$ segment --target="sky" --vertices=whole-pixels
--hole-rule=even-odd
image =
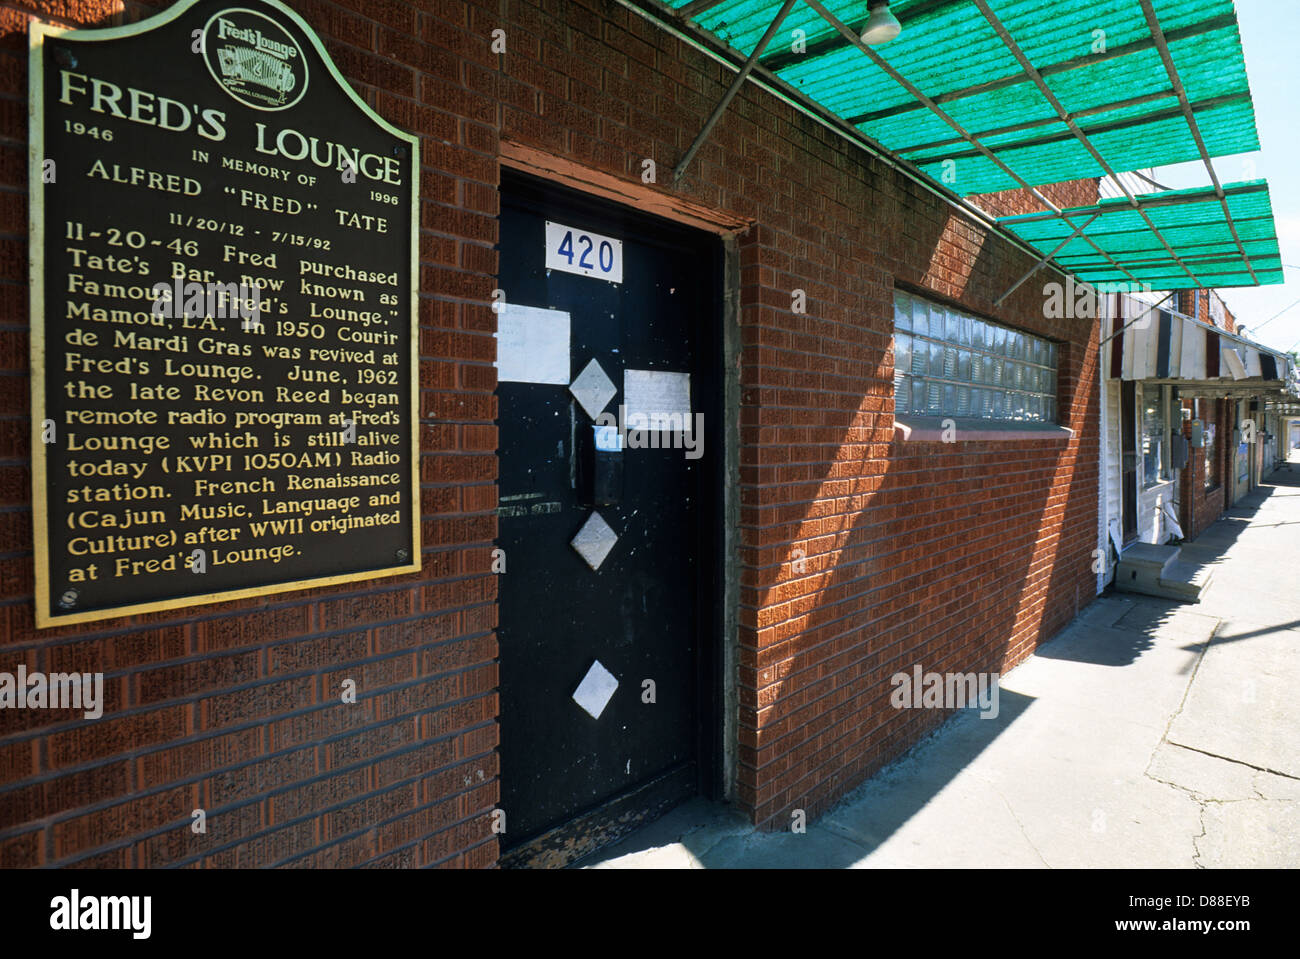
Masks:
[[[1219,291],[1248,337],[1272,348],[1283,350],[1300,349],[1300,174],[1300,136],[1295,98],[1300,89],[1300,49],[1296,49],[1300,28],[1300,3],[1295,0],[1235,0],[1261,148],[1258,152],[1214,159],[1215,169],[1223,183],[1262,178],[1269,182],[1281,256],[1286,283],[1260,287],[1224,289]],[[1210,184],[1204,165],[1199,162],[1157,168],[1153,179],[1174,189]]]

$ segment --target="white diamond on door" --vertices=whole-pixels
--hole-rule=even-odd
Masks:
[[[616,394],[617,389],[596,360],[592,359],[569,387],[570,391],[593,420],[597,418],[611,398]]]
[[[571,541],[571,545],[588,564],[593,571],[598,569],[614,546],[618,538],[616,533],[603,519],[598,512],[594,511]]]
[[[573,700],[594,718],[598,719],[617,688],[619,681],[596,659],[573,694]]]

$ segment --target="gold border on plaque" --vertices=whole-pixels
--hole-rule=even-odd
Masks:
[[[258,0],[292,20],[313,45],[331,76],[365,115],[385,131],[407,142],[411,148],[410,257],[410,387],[412,562],[406,565],[176,598],[53,616],[49,615],[50,585],[49,580],[47,479],[42,424],[46,416],[44,265],[45,223],[43,168],[44,152],[44,37],[71,37],[78,42],[111,40],[147,32],[181,16],[201,0],[181,0],[163,12],[137,23],[112,28],[75,30],[33,21],[29,30],[29,249],[33,523],[35,574],[35,624],[38,629],[305,589],[417,572],[422,568],[420,479],[419,296],[419,202],[420,180],[419,137],[392,125],[367,105],[338,70],[313,28],[297,13],[278,0]]]

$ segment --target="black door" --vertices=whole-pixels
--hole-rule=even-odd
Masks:
[[[723,459],[718,359],[722,249],[719,239],[525,177],[506,175],[502,187],[498,327],[500,500],[497,538],[505,568],[499,579],[500,707],[504,865],[561,865],[621,835],[711,783],[718,725],[713,708],[719,650],[719,465]]]
[[[1122,490],[1123,502],[1122,514],[1123,542],[1127,544],[1137,538],[1137,473],[1139,458],[1137,444],[1135,382],[1126,380],[1121,383],[1121,408]]]

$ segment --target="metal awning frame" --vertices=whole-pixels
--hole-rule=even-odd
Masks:
[[[1136,327],[1149,316],[1164,308],[1163,305],[1171,299],[1174,295],[1171,291],[1155,304],[1145,304],[1144,301],[1138,301],[1149,307],[1135,317],[1131,317],[1128,322],[1122,325],[1100,341],[1099,347],[1103,347],[1117,336],[1122,335],[1128,330]],[[1165,310],[1173,314],[1182,316],[1175,311]],[[1122,314],[1119,319],[1123,319]]]
[[[1070,239],[1080,237],[1116,270],[1142,287],[1134,274],[1085,233],[1090,222],[1076,225],[1070,211],[1063,210],[1001,160],[996,151],[982,142],[982,137],[1052,124],[1051,118],[978,133],[968,131],[941,107],[939,102],[1027,81],[1032,82],[1069,132],[1052,136],[1076,138],[1109,177],[1119,185],[1130,208],[1138,213],[1175,263],[1200,290],[1208,287],[1173,247],[1145,211],[1162,201],[1158,198],[1141,201],[1124,184],[1077,121],[1078,116],[1167,97],[1169,92],[1156,93],[1074,114],[1068,112],[1046,83],[1043,76],[1097,61],[1093,58],[1079,58],[1039,70],[1033,65],[985,0],[972,0],[1024,72],[1018,76],[1004,78],[930,99],[860,38],[859,33],[835,16],[820,0],[803,0],[810,8],[912,96],[916,102],[950,126],[958,136],[942,143],[967,142],[975,153],[986,157],[1048,209],[1043,218],[1059,219],[1071,228]],[[1116,49],[1112,55],[1155,47],[1170,79],[1170,92],[1179,100],[1178,112],[1186,122],[1206,168],[1238,253],[1255,285],[1260,281],[1229,209],[1225,191],[1215,171],[1195,117],[1195,106],[1190,102],[1169,49],[1169,38],[1220,28],[1235,23],[1235,17],[1222,17],[1165,34],[1150,0],[1140,0],[1151,36]],[[678,179],[732,98],[753,71],[788,88],[760,58],[793,4],[787,0],[745,63],[702,130],[675,169],[673,178]],[[1050,263],[1066,275],[1073,272],[1054,259],[1067,240],[1035,264],[1034,268],[998,299],[1000,303],[1037,270]],[[697,0],[669,13],[690,23],[690,18],[720,4],[723,0]],[[818,41],[804,56],[828,52],[837,46],[833,36]],[[998,150],[1015,149],[1021,142],[998,145]],[[775,65],[785,53],[768,59]],[[945,5],[946,0],[936,0],[935,7]],[[1193,202],[1172,197],[1170,202]],[[898,161],[899,151],[890,150]]]
[[[760,57],[797,0],[784,0],[783,4],[736,76],[712,111],[705,124],[673,170],[673,183],[679,182],[695,154],[707,139],[715,125],[758,63]],[[717,5],[711,0],[703,0],[707,6]]]
[[[1218,385],[1219,380],[1190,380],[1162,378],[1146,378],[1139,382],[1161,385],[1168,385],[1177,387],[1179,399],[1205,398],[1210,399],[1237,399],[1266,398],[1271,394],[1284,392],[1284,384],[1280,380],[1225,381],[1223,385]],[[1226,385],[1233,382],[1237,385]]]
[[[1252,279],[1259,286],[1259,281],[1238,233],[1226,200],[1225,193],[1214,168],[1202,135],[1172,56],[1162,28],[1150,0],[1139,0],[1149,28],[1180,104],[1186,121],[1220,202],[1226,221]]]
[[[861,40],[859,33],[841,21],[819,0],[804,0],[822,19],[833,27],[854,46],[867,55],[872,62],[929,109],[976,149],[1056,215],[1115,268],[1140,286],[1136,277],[1108,254],[1058,206],[1013,170],[992,150],[953,118],[935,102],[907,79],[866,43]],[[1071,272],[1058,264],[1058,268],[1067,273]]]
[[[1216,192],[1215,187],[1205,187],[1198,192],[1186,191],[1172,191],[1177,195],[1147,194],[1139,194],[1135,198],[1139,207],[1147,209],[1192,203],[1204,203],[1221,195],[1224,199],[1228,197],[1268,191],[1267,183],[1253,182],[1235,185],[1229,188],[1220,187]],[[1056,215],[1049,212],[1004,218],[1004,221],[1013,221],[1018,224],[1057,219]],[[1113,208],[1122,208],[1123,204],[1116,198],[1098,204],[1097,208],[1076,208],[1071,212],[1080,213],[1099,208],[1108,213]]]
[[[1008,289],[995,301],[994,305],[998,306],[1043,266],[1054,259],[1063,248],[1068,245],[1102,214],[1095,213],[1086,221],[1077,227],[1049,253],[1042,257]]]
[[[1178,255],[1151,219],[1146,211],[1139,206],[1135,197],[1052,91],[985,0],[972,0],[999,38],[1016,59],[1060,119],[1123,193],[1132,208],[1138,212],[1155,236],[1178,265],[1201,289],[1205,288],[1200,279]],[[1180,89],[1175,72],[1173,77],[1176,90]],[[1181,96],[1179,102],[1186,106],[1186,96]],[[1149,0],[1142,0],[1145,7]],[[1224,211],[1228,215],[1225,200]],[[1157,20],[1155,29],[1160,29]],[[1157,37],[1157,46],[1162,41]]]
[[[750,72],[749,81],[842,139],[867,153],[975,221],[984,225],[1008,243],[1031,257],[1041,257],[1040,251],[998,223],[994,216],[923,172],[913,163],[901,157],[823,106],[764,66],[760,61]],[[737,72],[744,67],[736,58],[734,49],[727,46],[716,36],[683,16],[688,7],[673,9],[660,0],[613,0],[619,5],[668,33],[730,71]],[[723,0],[703,0],[697,13],[720,4]],[[1068,274],[1056,264],[1047,264],[1064,276]]]
[[[1112,258],[1084,233],[1057,205],[1017,174],[992,152],[881,58],[866,44],[862,42],[859,35],[837,18],[818,0],[803,0],[824,20],[868,56],[883,70],[931,109],[958,133],[964,141],[969,142],[1026,190],[1066,223],[1117,270],[1141,287],[1136,277]],[[808,100],[758,62],[763,50],[788,13],[788,5],[784,4],[714,109],[705,125],[674,169],[674,181],[679,180],[688,165],[735,94],[750,75],[756,73],[770,83],[779,84],[801,100]],[[676,10],[664,8],[691,26],[689,17],[717,5],[722,1],[701,0]],[[897,163],[905,164],[917,176],[933,185],[933,180],[922,173],[911,163],[879,144],[870,141],[874,148],[873,152],[886,153]],[[1017,244],[1041,256],[1031,245],[1016,238]],[[819,114],[828,112],[815,103],[810,102]],[[963,200],[962,205],[969,209],[978,209]],[[870,140],[864,134],[851,127],[864,140]],[[1070,273],[1056,263],[1056,268],[1064,274]],[[1036,270],[1047,264],[1040,260]],[[985,219],[990,219],[987,214],[979,211]]]

